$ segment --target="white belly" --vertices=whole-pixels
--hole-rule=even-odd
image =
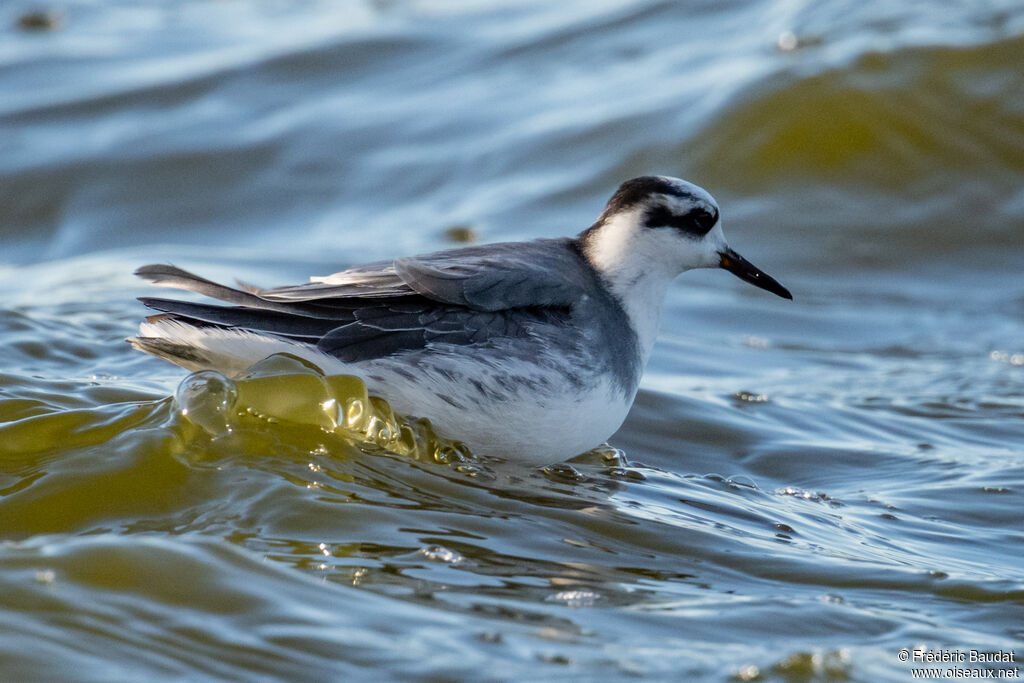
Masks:
[[[499,398],[460,382],[413,383],[375,368],[369,372],[378,379],[364,377],[371,391],[385,397],[399,413],[429,418],[440,435],[464,442],[474,454],[499,457],[512,461],[539,465],[559,462],[584,452],[606,441],[623,423],[632,402],[604,381],[584,391],[567,388],[563,391],[550,391],[528,387],[516,392],[501,392],[505,395]],[[554,376],[552,383],[561,377]]]

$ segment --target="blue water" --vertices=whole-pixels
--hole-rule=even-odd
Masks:
[[[1020,3],[752,2],[255,3],[207,2],[68,2],[52,8],[49,28],[24,28],[18,19],[36,8],[20,1],[0,7],[0,670],[5,680],[404,679],[906,681],[923,662],[900,661],[899,650],[1024,652],[1024,292],[1019,252],[1024,230],[1024,16]],[[731,245],[789,287],[794,302],[773,298],[719,271],[687,273],[670,290],[658,343],[632,414],[612,442],[627,462],[611,467],[595,455],[563,468],[536,469],[483,459],[457,464],[415,459],[307,426],[250,420],[229,440],[212,439],[183,422],[171,397],[185,373],[124,345],[146,310],[133,299],[155,292],[130,274],[141,263],[170,262],[218,280],[286,285],[362,262],[450,247],[449,228],[466,226],[483,242],[574,234],[589,225],[620,181],[647,172],[684,176],[716,195]]]

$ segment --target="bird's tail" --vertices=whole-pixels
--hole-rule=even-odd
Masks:
[[[214,368],[231,373],[240,372],[253,363],[274,353],[284,352],[302,356],[314,355],[321,360],[315,344],[327,333],[353,319],[347,311],[334,309],[328,312],[305,303],[271,301],[261,296],[259,288],[238,289],[219,284],[170,265],[147,265],[137,270],[136,274],[156,284],[192,291],[233,305],[210,304],[151,297],[139,298],[144,305],[161,312],[147,318],[140,326],[140,335],[126,340],[135,348],[191,370]]]

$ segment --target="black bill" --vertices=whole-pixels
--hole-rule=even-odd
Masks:
[[[765,290],[784,298],[792,300],[792,294],[777,281],[762,271],[732,249],[727,249],[719,253],[720,257],[720,267],[727,270],[743,280]]]

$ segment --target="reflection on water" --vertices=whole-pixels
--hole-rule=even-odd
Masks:
[[[0,667],[10,680],[224,678],[475,678],[484,670],[509,679],[908,680],[899,648],[1010,650],[1024,639],[1023,496],[1024,302],[1018,252],[1024,218],[1024,78],[1020,69],[1024,12],[1011,1],[943,8],[878,2],[801,5],[646,2],[482,5],[405,0],[385,3],[66,3],[52,8],[0,7],[0,344]],[[150,293],[130,275],[141,262],[168,261],[226,278],[287,283],[359,262],[439,248],[461,239],[488,241],[575,233],[589,224],[620,180],[651,171],[689,177],[717,195],[732,244],[792,286],[795,302],[776,302],[718,272],[687,273],[670,292],[658,345],[633,412],[607,448],[540,469],[473,456],[408,416],[396,416],[355,378],[332,378],[286,357],[271,359],[240,378],[183,373],[125,345],[145,311],[132,297]]]

